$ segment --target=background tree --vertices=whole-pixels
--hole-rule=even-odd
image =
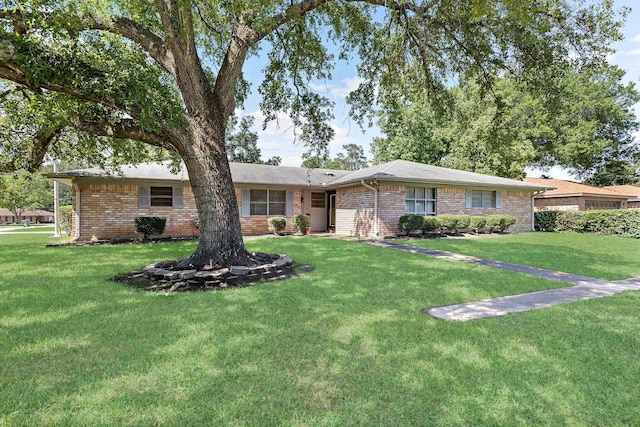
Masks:
[[[639,128],[632,108],[640,99],[634,85],[620,82],[625,72],[614,66],[603,64],[585,67],[571,64],[551,79],[550,86],[555,91],[540,91],[508,74],[498,79],[491,92],[485,92],[473,79],[448,90],[450,110],[443,110],[432,103],[426,94],[418,93],[414,99],[404,103],[396,99],[390,101],[380,113],[380,125],[385,137],[375,138],[372,147],[375,162],[387,161],[396,158],[513,178],[523,178],[527,165],[542,168],[558,165],[569,169],[581,178],[600,185],[637,181],[638,160],[640,147],[634,140],[633,134]]]
[[[19,170],[14,172],[2,174],[0,176],[0,206],[8,209],[13,213],[15,220],[14,222],[18,223],[23,212],[30,209],[44,209],[53,205],[53,194],[49,189],[49,181],[39,174],[32,174],[24,170]]]
[[[281,164],[281,158],[277,156],[273,156],[265,162],[261,158],[261,149],[257,146],[258,136],[257,132],[251,130],[256,119],[252,116],[245,116],[241,119],[238,131],[234,133],[237,118],[232,115],[227,133],[226,148],[229,161],[233,162],[276,165]]]
[[[330,79],[334,60],[358,56],[357,70],[364,83],[349,96],[352,116],[362,123],[373,119],[372,106],[379,97],[406,90],[396,77],[417,68],[412,86],[424,88],[437,99],[448,81],[467,72],[483,76],[481,87],[490,87],[494,76],[506,69],[537,85],[545,84],[557,65],[574,53],[583,61],[603,61],[611,42],[620,38],[617,18],[609,1],[582,7],[569,0],[552,0],[543,3],[518,0],[431,1],[347,0],[241,0],[230,2],[201,2],[194,0],[117,0],[106,2],[35,0],[1,0],[0,5],[0,77],[14,83],[8,90],[29,92],[44,107],[49,101],[65,107],[54,110],[64,119],[50,126],[48,120],[37,124],[27,148],[17,140],[3,146],[4,166],[12,168],[21,152],[46,153],[59,130],[70,126],[81,132],[109,138],[120,149],[135,141],[171,151],[183,159],[189,174],[199,218],[200,238],[196,252],[184,265],[249,263],[243,244],[238,209],[225,147],[227,124],[237,105],[242,103],[249,88],[241,73],[246,58],[266,48],[264,78],[258,89],[263,98],[261,108],[267,120],[274,120],[279,112],[288,113],[301,132],[300,141],[305,145],[321,147],[333,136],[330,124],[332,103],[312,90],[309,81]]]
[[[322,163],[322,168],[330,169],[347,170],[355,171],[364,168],[368,166],[368,162],[364,154],[364,150],[361,145],[353,144],[347,144],[342,146],[345,153],[338,153],[334,159],[326,160]]]

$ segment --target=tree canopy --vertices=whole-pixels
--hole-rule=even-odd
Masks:
[[[365,156],[363,147],[356,144],[347,144],[342,146],[344,153],[341,152],[337,154],[335,158],[330,159],[327,154],[321,155],[316,155],[312,152],[307,152],[303,154],[303,159],[302,166],[308,168],[320,168],[344,170],[349,170],[353,171],[368,167],[368,161]]]
[[[241,235],[238,209],[226,152],[226,131],[229,118],[250,90],[242,72],[246,58],[260,53],[267,61],[258,90],[266,120],[273,120],[280,111],[289,114],[301,132],[300,141],[312,147],[323,147],[334,134],[329,124],[332,102],[314,91],[308,82],[329,80],[336,60],[353,60],[363,83],[348,98],[352,116],[363,124],[372,119],[372,104],[381,99],[403,96],[418,87],[433,99],[445,101],[449,81],[468,74],[479,76],[481,89],[490,88],[496,75],[507,71],[537,86],[543,86],[558,66],[574,57],[586,63],[603,61],[612,41],[620,38],[618,18],[609,0],[583,5],[567,0],[533,2],[522,0],[297,0],[239,0],[207,3],[196,0],[116,0],[110,1],[0,0],[0,79],[8,80],[1,99],[34,106],[34,122],[27,107],[8,124],[11,131],[0,146],[0,162],[6,170],[20,166],[24,157],[30,169],[42,160],[42,153],[68,145],[71,152],[105,140],[104,149],[126,153],[125,160],[140,150],[140,143],[170,151],[183,160],[188,171],[198,211],[201,236],[196,253],[187,262],[197,266],[212,261],[223,264],[248,262]],[[78,139],[57,137],[71,129]],[[81,137],[88,134],[98,137],[87,141]]]
[[[17,223],[23,211],[30,209],[43,209],[50,208],[53,204],[53,194],[49,188],[49,181],[39,174],[32,174],[24,170],[20,170],[9,173],[0,174],[0,206],[9,209],[13,214]]]
[[[261,160],[261,149],[257,146],[258,136],[257,132],[251,130],[256,118],[252,116],[245,116],[241,118],[238,131],[234,133],[237,120],[237,116],[232,116],[227,133],[226,147],[228,159],[232,162],[261,164],[278,165],[282,162],[280,156],[274,156],[265,161]]]
[[[640,95],[633,85],[620,82],[625,72],[614,66],[604,64],[581,68],[574,65],[558,72],[552,81],[555,92],[540,91],[508,74],[497,78],[492,92],[483,93],[479,85],[473,80],[451,88],[448,92],[452,101],[450,110],[444,111],[431,103],[424,93],[419,94],[407,104],[400,104],[395,100],[387,104],[380,112],[380,124],[385,137],[375,139],[372,148],[376,163],[397,158],[514,178],[524,177],[526,167],[548,168],[557,164],[569,169],[581,178],[603,185],[638,181],[640,146],[634,141],[633,134],[639,127],[632,108],[640,99]]]

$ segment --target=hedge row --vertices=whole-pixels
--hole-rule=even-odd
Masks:
[[[582,233],[593,233],[603,235],[616,235],[626,237],[640,238],[640,210],[634,209],[626,210],[602,210],[580,211],[543,211],[534,213],[534,226],[536,230],[543,231],[572,231]]]
[[[406,235],[419,231],[423,234],[438,232],[442,233],[449,232],[457,233],[461,230],[471,230],[477,233],[485,230],[491,232],[503,232],[516,223],[516,217],[505,215],[474,216],[454,214],[443,214],[435,216],[424,216],[412,214],[408,214],[399,217],[398,228],[399,232]]]

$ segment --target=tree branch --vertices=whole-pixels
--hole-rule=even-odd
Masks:
[[[135,119],[122,119],[115,123],[105,119],[92,121],[76,118],[70,122],[70,125],[81,131],[100,136],[121,139],[129,139],[166,149],[170,151],[177,152],[176,147],[170,142],[172,138],[171,135],[153,132],[143,129]]]
[[[254,36],[245,41],[247,44],[252,45],[268,35],[276,29],[289,22],[305,15],[311,11],[330,1],[328,0],[305,0],[301,2],[293,4],[286,9],[271,18],[266,26],[259,31],[256,31]]]
[[[100,90],[95,90],[85,89],[78,86],[78,81],[83,79],[78,79],[77,70],[83,69],[87,70],[87,74],[92,74],[93,80],[101,80],[94,77],[103,75],[102,71],[93,69],[89,64],[75,63],[76,75],[65,75],[67,82],[58,77],[56,83],[43,78],[42,81],[34,83],[28,75],[28,71],[24,69],[18,63],[19,52],[21,47],[16,41],[10,38],[4,37],[0,33],[0,77],[26,87],[33,91],[37,92],[41,89],[45,89],[60,93],[66,94],[74,98],[99,104],[114,109],[127,112],[134,117],[139,114],[139,108],[133,107],[128,107],[115,100],[106,98],[100,95]],[[49,55],[55,63],[63,63],[64,60],[54,55]]]
[[[116,16],[105,17],[85,15],[78,15],[78,19],[67,23],[67,30],[74,32],[89,30],[100,30],[120,35],[133,41],[152,57],[160,66],[170,73],[174,75],[175,65],[173,55],[167,48],[163,39],[137,22],[129,18]],[[27,22],[40,22],[52,19],[52,15],[41,13],[10,10],[0,10],[0,19],[6,19],[12,21],[16,27],[20,27],[21,31],[15,31],[19,34],[26,34],[28,29]]]

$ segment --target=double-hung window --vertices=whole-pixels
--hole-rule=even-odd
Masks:
[[[286,211],[286,190],[269,190],[251,189],[249,191],[250,215],[280,215],[284,216]]]
[[[501,193],[497,191],[483,190],[476,190],[468,189],[466,192],[466,208],[501,208]]]
[[[183,208],[183,187],[157,186],[140,186],[138,196],[140,208],[159,207],[164,207]]]
[[[436,188],[407,186],[405,190],[405,214],[434,215],[436,214]]]

